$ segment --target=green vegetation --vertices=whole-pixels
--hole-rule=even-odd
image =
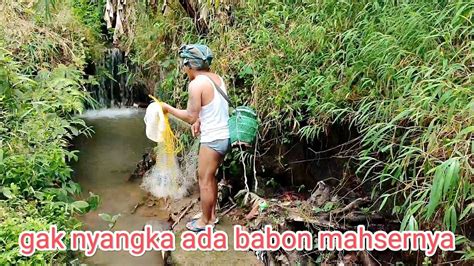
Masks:
[[[102,28],[105,27],[105,23],[102,18],[103,18],[103,12],[105,4],[105,0],[92,1],[86,0],[72,0],[72,11],[79,19],[91,32],[93,34],[98,38],[102,35]]]
[[[72,196],[80,191],[79,185],[71,181],[70,176],[72,171],[68,163],[77,159],[77,153],[68,149],[69,141],[75,136],[85,133],[90,133],[82,121],[72,116],[83,111],[85,102],[91,101],[83,86],[90,80],[85,80],[82,70],[88,58],[97,53],[94,49],[100,46],[93,34],[72,14],[68,2],[42,1],[3,1],[0,5],[0,175],[0,265],[16,264],[23,262],[30,264],[45,264],[67,262],[72,255],[68,252],[39,252],[31,257],[19,256],[18,237],[22,230],[47,230],[51,224],[55,224],[62,230],[68,231],[80,228],[80,223],[71,215],[96,207],[99,199],[94,195],[87,201],[74,201]]]
[[[164,14],[139,11],[132,48],[132,58],[148,71],[147,77],[156,77],[157,94],[174,96],[169,100],[184,104],[183,82],[176,66],[175,51],[182,43],[199,42],[208,44],[215,53],[214,70],[225,75],[232,87],[231,93],[235,101],[249,103],[256,107],[263,121],[263,137],[276,136],[280,143],[290,136],[298,136],[310,141],[324,136],[332,123],[345,124],[358,129],[361,135],[362,147],[352,157],[357,166],[357,174],[363,182],[373,184],[372,198],[376,201],[373,208],[380,209],[399,217],[402,230],[427,229],[451,230],[457,233],[466,259],[473,256],[472,243],[463,236],[470,230],[468,225],[473,213],[473,170],[474,92],[472,66],[474,62],[472,37],[474,33],[473,19],[474,5],[471,1],[270,1],[264,4],[257,1],[248,1],[240,6],[235,4],[232,16],[225,12],[228,5],[207,6],[209,34],[200,37],[187,14],[172,4]],[[158,83],[160,75],[166,78]]]
[[[324,138],[333,124],[349,125],[360,133],[361,147],[350,155],[358,177],[372,187],[373,210],[380,210],[398,217],[402,230],[427,229],[450,230],[456,233],[462,259],[473,259],[472,239],[468,239],[474,211],[473,179],[474,88],[473,81],[474,49],[473,2],[468,0],[418,1],[347,1],[325,0],[261,1],[251,0],[239,5],[234,1],[202,1],[197,11],[209,29],[207,35],[198,35],[194,21],[177,1],[168,1],[164,10],[150,8],[145,1],[127,1],[126,30],[119,43],[137,70],[128,74],[130,84],[148,88],[160,97],[181,106],[186,103],[185,81],[177,66],[176,51],[181,44],[199,42],[208,44],[215,53],[214,69],[227,79],[233,102],[251,104],[258,110],[262,124],[262,138],[276,138],[275,145],[296,137],[309,142]],[[19,232],[24,229],[44,229],[49,223],[57,223],[62,230],[70,230],[80,226],[71,216],[74,211],[87,210],[91,202],[74,202],[70,196],[80,190],[70,179],[69,161],[76,158],[76,153],[67,149],[69,139],[83,132],[84,124],[72,116],[83,111],[84,102],[91,101],[83,87],[94,80],[85,77],[83,70],[87,62],[98,62],[102,51],[104,1],[71,0],[67,1],[25,0],[0,2],[0,186],[0,263],[5,264],[28,260],[32,263],[65,262],[69,253],[40,253],[31,258],[19,257],[16,243]]]

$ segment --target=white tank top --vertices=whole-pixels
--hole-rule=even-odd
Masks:
[[[229,108],[228,103],[223,97],[217,90],[214,84],[211,79],[207,76],[203,75],[196,76],[201,78],[201,76],[209,81],[213,87],[214,95],[213,99],[209,103],[202,107],[199,115],[201,123],[200,127],[201,135],[200,142],[209,142],[220,139],[225,139],[229,138],[229,129],[228,124],[229,114]],[[221,90],[227,94],[226,88],[222,77],[220,77],[221,83]]]

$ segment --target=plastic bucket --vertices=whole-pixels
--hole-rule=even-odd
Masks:
[[[257,115],[255,111],[251,108],[246,106],[240,106],[235,108],[229,120],[229,128],[231,144],[234,145],[239,144],[248,145],[252,145],[255,141],[258,131],[258,124]]]

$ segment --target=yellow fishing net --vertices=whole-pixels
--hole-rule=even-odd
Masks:
[[[195,183],[196,179],[197,151],[198,147],[195,143],[190,150],[182,159],[180,165],[176,155],[182,151],[183,146],[174,133],[169,122],[168,115],[164,113],[161,106],[161,102],[151,96],[155,102],[148,107],[145,117],[145,122],[147,126],[147,137],[158,143],[154,150],[156,159],[156,163],[145,175],[142,182],[141,187],[156,197],[167,197],[177,199],[184,197],[187,193],[189,188]]]
[[[163,149],[169,154],[176,154],[180,152],[182,148],[182,146],[172,130],[169,121],[168,114],[163,112],[162,107],[162,102],[161,102],[153,96],[149,95],[158,105],[160,107],[155,109],[159,113],[158,120],[162,119],[164,121],[158,121],[162,128],[158,130],[161,137],[161,141],[157,141],[163,145]]]

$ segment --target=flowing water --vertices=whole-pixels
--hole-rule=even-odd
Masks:
[[[80,151],[78,162],[73,165],[74,173],[74,178],[81,186],[83,190],[83,197],[87,197],[90,191],[100,196],[101,202],[97,210],[78,217],[85,223],[84,230],[108,230],[108,223],[100,218],[97,214],[106,213],[112,215],[121,214],[112,230],[123,230],[128,231],[141,230],[146,223],[152,223],[156,226],[166,228],[168,215],[157,203],[148,201],[145,193],[139,186],[140,180],[128,181],[129,176],[144,153],[155,145],[146,138],[143,119],[144,111],[136,109],[116,109],[93,110],[87,111],[82,118],[86,121],[87,125],[92,126],[95,132],[91,137],[81,136],[74,141],[75,147]],[[140,257],[133,257],[127,251],[117,252],[99,252],[83,261],[88,264],[113,265],[162,265],[160,252],[149,252]]]
[[[98,84],[88,86],[87,88],[91,95],[101,107],[120,107],[131,106],[135,104],[144,105],[148,102],[148,94],[153,93],[146,89],[145,85],[132,82],[132,77],[137,70],[123,51],[118,48],[113,47],[106,50],[102,59],[95,63],[88,66],[87,73],[96,77],[98,82]]]

